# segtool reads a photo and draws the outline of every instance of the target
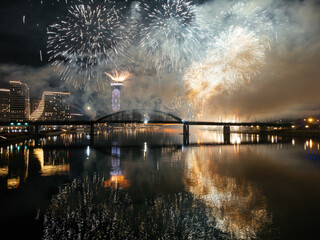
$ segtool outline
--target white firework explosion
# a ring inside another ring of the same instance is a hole
[[[129,43],[129,42],[121,16],[120,12],[121,8],[113,1],[105,0],[101,2],[90,0],[86,5],[81,1],[79,4],[73,5],[69,8],[67,16],[58,23],[52,24],[48,30],[48,49],[49,59],[57,69],[62,79],[72,83],[76,87],[87,89],[99,89],[104,88],[104,80],[103,69],[107,67],[115,67],[113,60],[118,54],[121,48]]]
[[[202,49],[204,36],[195,20],[195,13],[196,9],[194,4],[190,1],[174,0],[156,0],[151,3],[150,1],[142,1],[139,8],[141,20],[140,29],[141,27],[141,38],[139,46],[139,54],[157,69],[166,70],[182,70],[191,62],[199,60],[201,56],[200,49]]]

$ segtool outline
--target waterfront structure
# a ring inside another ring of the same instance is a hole
[[[7,121],[9,120],[10,108],[9,98],[10,94],[10,90],[8,89],[0,89],[0,121]]]
[[[41,120],[47,121],[58,120],[70,120],[71,117],[70,112],[70,106],[67,102],[67,98],[69,97],[70,93],[68,92],[60,92],[48,91],[44,91],[42,95],[42,97],[37,107],[33,112],[30,117],[30,120],[34,121]]]
[[[106,72],[105,73],[111,80],[112,97],[111,102],[112,111],[115,112],[117,112],[121,110],[121,97],[122,91],[124,84],[124,82],[130,78],[131,74],[127,71],[118,72],[120,71],[115,70],[110,73]]]
[[[9,119],[12,121],[20,121],[29,120],[30,114],[30,103],[29,88],[26,83],[21,83],[21,81],[10,81],[9,84],[9,89],[10,91],[9,96],[10,110],[10,114]]]
[[[124,85],[124,82],[122,81],[113,81],[111,82],[112,92],[112,100],[111,98],[112,110],[113,112],[117,112],[121,110],[121,95],[122,89]]]

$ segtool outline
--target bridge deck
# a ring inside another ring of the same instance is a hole
[[[182,125],[205,126],[251,126],[258,127],[256,126],[264,127],[262,126],[269,127],[267,126],[274,127],[287,127],[292,124],[282,123],[259,122],[220,122],[198,121],[184,121],[180,122],[174,121],[148,121],[147,125],[148,124],[156,124],[160,125],[171,124]],[[20,122],[21,125],[18,126],[31,126],[52,125],[89,125],[100,124],[99,122],[93,121],[30,121],[26,122]],[[144,124],[144,121],[118,120],[108,120],[101,123],[116,124],[134,124],[132,123]],[[16,126],[18,122],[7,121],[5,122],[0,122],[0,126]]]

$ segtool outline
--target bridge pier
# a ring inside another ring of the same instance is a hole
[[[230,127],[229,125],[225,125],[223,128],[223,133],[224,143],[229,144],[230,142]]]
[[[189,145],[189,126],[188,124],[184,124],[183,127],[183,145]]]
[[[34,127],[34,131],[36,135],[39,135],[40,133],[40,126],[39,125],[35,125]]]
[[[260,134],[268,134],[268,127],[266,126],[261,126],[260,129]]]
[[[38,147],[39,145],[39,136],[41,132],[40,131],[40,126],[39,125],[35,125],[34,128],[35,139],[34,137],[35,141],[35,147]]]
[[[90,145],[93,145],[94,143],[94,133],[95,129],[94,128],[94,124],[92,124],[94,123],[90,124]]]
[[[261,138],[261,143],[267,143],[268,141],[268,127],[266,126],[261,126],[260,129],[259,133]]]

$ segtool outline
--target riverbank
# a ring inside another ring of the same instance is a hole
[[[71,132],[59,131],[53,131],[49,132],[42,132],[38,134],[32,133],[1,133],[0,136],[0,145],[3,145],[15,143],[31,139],[48,137],[49,136],[53,136],[60,135],[64,133],[69,133]]]
[[[320,131],[310,130],[277,130],[269,131],[262,133],[260,131],[252,130],[254,131],[247,130],[245,131],[231,131],[231,133],[246,134],[255,134],[274,135],[280,136],[297,137],[320,137]]]

